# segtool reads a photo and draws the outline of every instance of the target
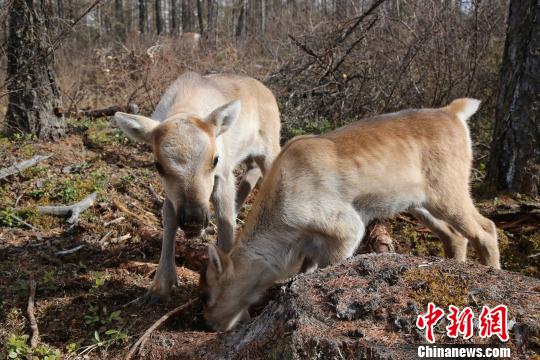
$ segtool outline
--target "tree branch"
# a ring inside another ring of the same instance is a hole
[[[36,319],[34,310],[34,306],[36,290],[36,282],[32,277],[29,282],[29,295],[27,309],[28,318],[29,320],[32,333],[30,340],[30,345],[32,350],[36,348],[38,344],[39,340],[39,330]]]
[[[28,160],[23,161],[6,168],[0,170],[0,179],[2,179],[17,173],[19,173],[24,170],[37,164],[51,157],[49,156],[38,155]]]
[[[71,215],[67,222],[70,224],[75,224],[79,221],[79,217],[82,212],[92,206],[95,201],[97,195],[97,191],[88,196],[84,199],[76,203],[71,205],[49,206],[39,206],[38,209],[40,213],[61,216]]]
[[[149,328],[145,332],[139,339],[131,348],[125,358],[125,360],[130,360],[139,350],[139,346],[142,348],[154,330],[155,330],[163,323],[171,317],[182,311],[192,305],[198,299],[193,298],[186,303],[170,311],[164,315],[159,319]]]

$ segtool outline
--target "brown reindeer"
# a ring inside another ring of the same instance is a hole
[[[209,265],[202,273],[201,288],[205,303],[204,315],[207,321],[215,330],[229,330],[240,320],[248,317],[247,310],[270,286],[299,272],[311,270],[340,262],[352,256],[363,238],[366,225],[373,219],[387,218],[401,212],[408,212],[414,215],[443,241],[446,255],[460,261],[465,261],[468,240],[473,244],[481,263],[500,269],[496,228],[492,222],[478,213],[469,194],[469,179],[472,155],[467,119],[477,111],[480,102],[472,99],[459,99],[440,109],[406,110],[359,121],[324,135],[299,137],[292,140],[285,146],[263,181],[255,203],[237,242],[231,252],[209,246]]]
[[[130,138],[150,144],[154,155],[155,165],[163,181],[166,197],[163,208],[163,220],[164,234],[159,265],[147,297],[151,301],[169,298],[172,286],[177,282],[174,252],[176,231],[179,226],[189,238],[198,236],[209,223],[209,204],[210,198],[216,214],[218,231],[218,248],[229,251],[233,244],[236,213],[256,183],[269,167],[279,152],[280,121],[277,103],[271,91],[258,81],[247,77],[231,75],[212,75],[204,76],[194,73],[186,73],[179,77],[166,91],[151,118],[116,112],[115,117],[118,125]],[[233,170],[240,162],[246,162],[247,169],[237,195]]]

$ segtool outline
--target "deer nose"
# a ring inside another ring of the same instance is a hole
[[[190,206],[189,205],[183,207],[180,212],[179,217],[179,226],[184,230],[200,230],[208,225],[208,212],[205,206],[198,205]]]

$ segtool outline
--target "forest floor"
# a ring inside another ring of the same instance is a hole
[[[70,121],[69,135],[54,143],[37,142],[30,139],[0,139],[0,169],[36,155],[51,155],[50,159],[0,182],[0,359],[7,356],[24,356],[29,351],[27,343],[30,330],[26,312],[29,279],[37,281],[36,307],[35,311],[41,337],[37,352],[40,358],[71,357],[120,358],[148,327],[169,310],[197,296],[198,272],[206,257],[205,241],[215,241],[212,228],[204,240],[186,241],[179,232],[177,239],[177,271],[180,287],[174,290],[172,300],[166,304],[149,305],[134,301],[143,295],[150,284],[160,254],[160,211],[150,188],[163,197],[160,180],[153,168],[152,156],[147,146],[130,142],[110,121],[81,119]],[[478,201],[479,210],[498,224],[503,268],[540,278],[540,217],[538,204],[526,198],[498,196]],[[404,214],[389,222],[397,252],[423,256],[442,256],[442,245],[428,230]],[[188,338],[190,347],[214,335],[206,331],[197,305],[165,324],[155,334],[165,334],[176,331],[195,332]],[[78,224],[69,227],[64,218],[38,214],[37,206],[45,204],[70,204],[82,199],[95,191],[98,195],[95,204],[83,213]],[[239,215],[238,224],[241,228],[253,195]],[[58,252],[82,246],[78,251],[65,255]]]

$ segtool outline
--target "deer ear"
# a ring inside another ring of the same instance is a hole
[[[241,105],[240,100],[235,100],[216,109],[207,117],[206,122],[215,126],[216,128],[216,133],[218,136],[227,131],[238,118],[240,114],[241,110]]]
[[[114,114],[117,124],[120,128],[130,139],[147,143],[151,142],[150,141],[150,134],[153,129],[158,126],[159,122],[143,116],[118,112]]]
[[[222,274],[223,273],[223,269],[222,260],[220,256],[219,251],[214,245],[210,244],[209,243],[208,248],[209,266],[213,268],[218,274]]]

